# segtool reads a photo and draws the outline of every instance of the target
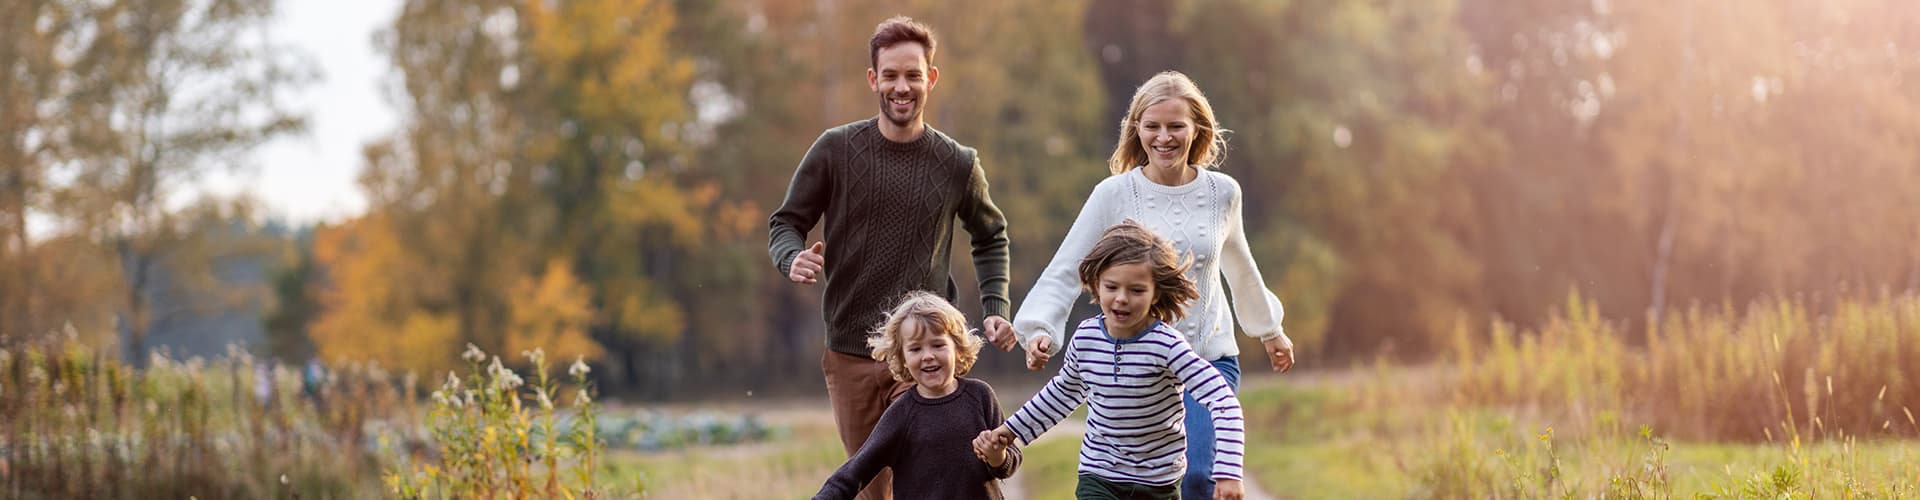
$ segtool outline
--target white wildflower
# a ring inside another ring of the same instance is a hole
[[[592,401],[586,389],[579,389],[576,395],[575,406],[583,406],[591,403]]]
[[[466,350],[462,353],[462,358],[471,363],[478,363],[484,361],[486,357],[485,353],[474,344],[468,342]]]
[[[461,387],[461,383],[456,374],[452,372],[448,372],[447,380],[443,387],[450,390],[456,390]]]
[[[542,409],[548,410],[552,410],[554,406],[545,389],[541,389],[537,391],[538,399],[541,405]]]
[[[496,380],[496,384],[503,390],[512,390],[524,385],[524,380],[518,375],[511,371],[504,371]]]
[[[536,348],[530,351],[523,351],[522,355],[528,358],[534,365],[539,365],[544,359],[544,353],[542,348]]]
[[[583,357],[577,357],[575,362],[570,366],[569,371],[570,375],[577,378],[582,377],[590,373],[590,367],[584,363]]]

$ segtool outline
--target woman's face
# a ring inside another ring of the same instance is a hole
[[[1195,133],[1195,125],[1189,105],[1182,99],[1175,98],[1146,107],[1137,123],[1137,132],[1142,147],[1147,153],[1149,167],[1166,168],[1184,168]]]

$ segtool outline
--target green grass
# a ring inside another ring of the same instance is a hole
[[[1820,498],[1843,497],[1894,498],[1914,495],[1920,469],[1920,452],[1909,442],[1895,440],[1865,441],[1826,440],[1795,447],[1792,442],[1754,443],[1670,442],[1651,429],[1644,435],[1612,416],[1581,423],[1514,410],[1413,400],[1390,406],[1374,406],[1364,401],[1375,386],[1299,388],[1265,385],[1249,388],[1243,395],[1252,428],[1279,430],[1249,435],[1249,474],[1267,493],[1288,498],[1324,498],[1577,497]]]
[[[754,499],[761,498],[807,498],[814,494],[846,457],[836,433],[829,422],[816,425],[796,425],[789,437],[758,444],[692,448],[668,452],[610,452],[605,457],[605,464],[596,473],[596,483],[610,486],[615,492],[638,492],[640,498]]]

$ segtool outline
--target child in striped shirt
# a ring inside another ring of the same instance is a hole
[[[1185,271],[1192,261],[1180,262],[1168,242],[1130,219],[1108,229],[1079,266],[1080,282],[1095,298],[1103,313],[1080,323],[1065,347],[1065,366],[1036,395],[1001,426],[981,433],[974,441],[975,453],[984,457],[997,456],[1017,441],[1026,445],[1084,404],[1089,405],[1088,427],[1080,454],[1077,498],[1179,498],[1178,485],[1186,468],[1182,394],[1184,386],[1194,386],[1193,395],[1210,411],[1216,430],[1216,454],[1212,472],[1216,499],[1241,499],[1244,426],[1237,397],[1215,368],[1194,353],[1182,334],[1165,323],[1184,316],[1184,305],[1194,300],[1198,290]]]

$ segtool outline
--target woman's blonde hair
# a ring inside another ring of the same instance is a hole
[[[1107,229],[1078,267],[1079,277],[1084,290],[1093,297],[1094,303],[1099,301],[1098,283],[1102,274],[1112,267],[1128,264],[1144,264],[1148,266],[1154,286],[1154,294],[1148,306],[1148,316],[1161,321],[1175,321],[1185,316],[1187,304],[1199,297],[1196,282],[1186,274],[1193,262],[1192,256],[1181,260],[1170,243],[1131,218]]]
[[[1190,78],[1178,71],[1166,71],[1156,75],[1141,85],[1134,94],[1125,117],[1121,120],[1119,140],[1108,162],[1111,173],[1116,175],[1146,164],[1148,155],[1139,142],[1138,124],[1146,108],[1176,98],[1184,100],[1188,105],[1195,127],[1195,136],[1186,161],[1199,169],[1216,167],[1226,151],[1226,135],[1232,131],[1219,126],[1209,101]]]
[[[905,321],[914,319],[923,335],[930,332],[949,336],[955,347],[955,377],[968,373],[977,360],[982,344],[966,326],[965,319],[961,312],[941,297],[924,291],[914,291],[907,294],[901,302],[893,308],[884,322],[878,326],[868,340],[872,358],[886,363],[894,379],[901,382],[913,382],[911,371],[905,364],[904,348],[907,339],[901,337]]]

